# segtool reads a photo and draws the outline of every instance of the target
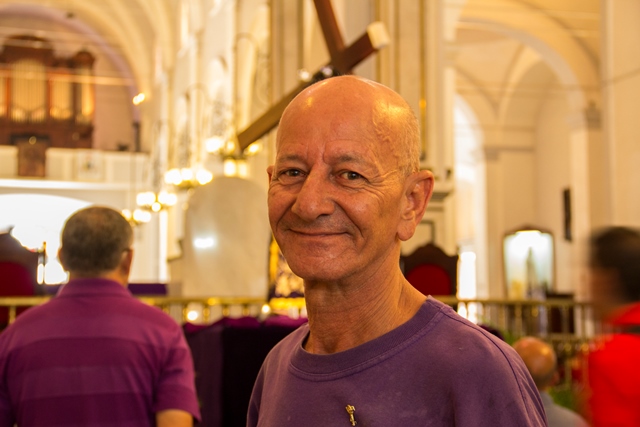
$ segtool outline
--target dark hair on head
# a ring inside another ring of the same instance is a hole
[[[622,297],[629,301],[640,301],[640,233],[633,229],[625,227],[611,227],[599,231],[593,234],[591,241],[590,263],[592,267],[602,268],[615,271],[622,293]]]
[[[479,327],[490,333],[498,338],[503,341],[506,341],[501,331],[491,326],[483,324],[478,324]]]
[[[65,268],[71,272],[89,277],[112,271],[117,268],[122,258],[122,254],[130,247],[133,239],[133,233],[130,225],[120,212],[107,207],[93,206],[76,212],[67,220],[62,232],[61,245],[61,259]]]

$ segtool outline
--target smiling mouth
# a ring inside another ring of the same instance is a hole
[[[348,234],[344,231],[340,231],[318,230],[308,230],[291,228],[288,231],[294,234],[303,238],[315,238],[334,237],[343,235]]]
[[[332,236],[344,234],[343,232],[338,232],[320,231],[316,231],[296,230],[289,230],[296,234],[304,236],[313,237],[319,237]]]

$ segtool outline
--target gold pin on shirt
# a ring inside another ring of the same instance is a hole
[[[352,426],[356,426],[357,422],[354,417],[355,409],[355,407],[351,405],[347,405],[346,408],[345,408],[348,413],[350,418],[350,422]]]

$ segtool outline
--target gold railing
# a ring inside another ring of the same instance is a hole
[[[176,320],[184,322],[191,321],[188,317],[189,308],[194,306],[199,306],[202,315],[199,316],[198,323],[209,323],[218,317],[241,316],[250,316],[259,314],[266,302],[263,298],[229,297],[204,297],[200,298],[186,297],[160,297],[140,296],[139,299],[147,304],[161,308],[166,313],[175,315],[175,308],[178,308],[180,314]],[[219,314],[217,317],[212,311],[213,308],[219,308]]]
[[[150,305],[158,307],[171,316],[178,322],[189,322],[188,315],[190,308],[199,308],[201,314],[198,319],[198,323],[208,323],[220,317],[259,315],[267,301],[261,298],[225,297],[185,297],[163,296],[137,296],[138,299]],[[0,323],[12,324],[15,320],[18,308],[36,306],[48,301],[52,296],[40,296],[36,297],[0,297],[0,307],[8,307],[8,319],[0,319]],[[219,313],[211,313],[215,307]]]
[[[594,320],[591,303],[560,299],[536,300],[474,299],[462,299],[442,296],[437,299],[453,307],[463,316],[476,323],[498,331],[509,344],[526,335],[538,336],[553,345],[559,357],[563,374],[563,382],[554,388],[556,392],[571,394],[574,385],[572,381],[573,363],[576,356],[587,351],[593,337],[603,331],[601,325]],[[177,322],[210,323],[222,317],[261,316],[271,313],[278,313],[296,316],[305,315],[304,298],[282,298],[269,301],[259,298],[144,296],[137,296],[140,300],[150,305],[159,307],[174,318]],[[40,297],[0,297],[0,307],[8,307],[8,319],[0,319],[0,324],[11,323],[15,320],[18,308],[39,305],[52,298],[47,296]],[[199,312],[196,320],[190,319],[189,314],[193,311]]]
[[[46,296],[38,297],[0,297],[0,307],[8,307],[8,319],[0,319],[0,324],[4,324],[6,323],[10,324],[14,322],[16,317],[17,309],[19,307],[27,307],[36,306],[48,301],[51,297]]]
[[[591,303],[559,299],[543,300],[466,299],[444,296],[437,299],[453,307],[463,316],[476,323],[498,331],[507,342],[511,343],[522,336],[531,335],[540,337],[553,345],[566,373],[570,374],[572,361],[576,355],[586,351],[590,342],[594,336],[602,331],[601,325],[594,320]],[[273,299],[269,302],[261,298],[219,297],[138,296],[140,300],[150,305],[159,307],[174,318],[177,322],[210,323],[222,317],[259,316],[271,313],[280,313],[294,316],[305,315],[304,298],[285,298]],[[11,323],[15,320],[18,308],[38,305],[50,300],[49,296],[38,297],[0,297],[0,307],[8,307],[8,319],[0,319],[0,324]],[[198,312],[197,319],[190,319],[189,314],[193,311]],[[565,383],[570,382],[572,377],[565,375]]]
[[[536,336],[550,343],[554,348],[558,357],[562,381],[555,386],[552,391],[556,396],[565,396],[560,399],[574,399],[574,374],[586,366],[578,361],[588,350],[593,337],[603,332],[603,326],[595,319],[591,302],[579,302],[563,299],[531,300],[477,299],[458,299],[454,297],[438,297],[442,302],[457,308],[458,312],[476,323],[494,328],[503,334],[503,338],[510,344],[522,336]],[[572,403],[565,402],[570,408]]]
[[[571,353],[577,351],[595,335],[601,331],[600,325],[594,320],[590,303],[559,299],[542,300],[466,299],[444,296],[437,299],[455,308],[460,314],[476,323],[499,330],[508,343],[524,335],[539,336],[553,343],[560,353]],[[304,313],[304,298],[291,299],[287,298],[273,299],[268,302],[260,298],[224,297],[139,296],[138,298],[146,303],[160,308],[171,315],[178,322],[208,323],[222,317],[257,316],[265,313],[265,306],[269,306],[268,312],[284,313],[296,316]],[[50,296],[0,298],[0,307],[8,307],[8,319],[0,319],[0,323],[11,323],[16,319],[17,308],[39,305],[48,300]],[[189,312],[195,310],[199,313],[196,320],[188,318]]]

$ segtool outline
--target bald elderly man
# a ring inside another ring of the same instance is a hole
[[[544,341],[534,337],[524,337],[514,343],[513,347],[523,360],[533,379],[540,393],[546,414],[549,427],[587,427],[588,425],[584,419],[574,412],[555,403],[547,391],[554,385],[558,378],[557,369],[557,359],[556,354],[552,347]]]
[[[399,265],[401,242],[410,239],[423,216],[434,185],[433,173],[420,169],[420,143],[418,123],[411,107],[396,92],[378,83],[352,75],[328,78],[307,88],[292,101],[283,114],[277,133],[275,163],[267,168],[269,178],[268,207],[270,224],[277,242],[292,271],[304,280],[305,298],[309,322],[282,340],[268,355],[257,377],[249,407],[247,427],[320,427],[333,426],[394,427],[454,426],[459,427],[545,427],[543,404],[523,362],[507,344],[458,315],[450,307],[420,293],[405,279]]]

